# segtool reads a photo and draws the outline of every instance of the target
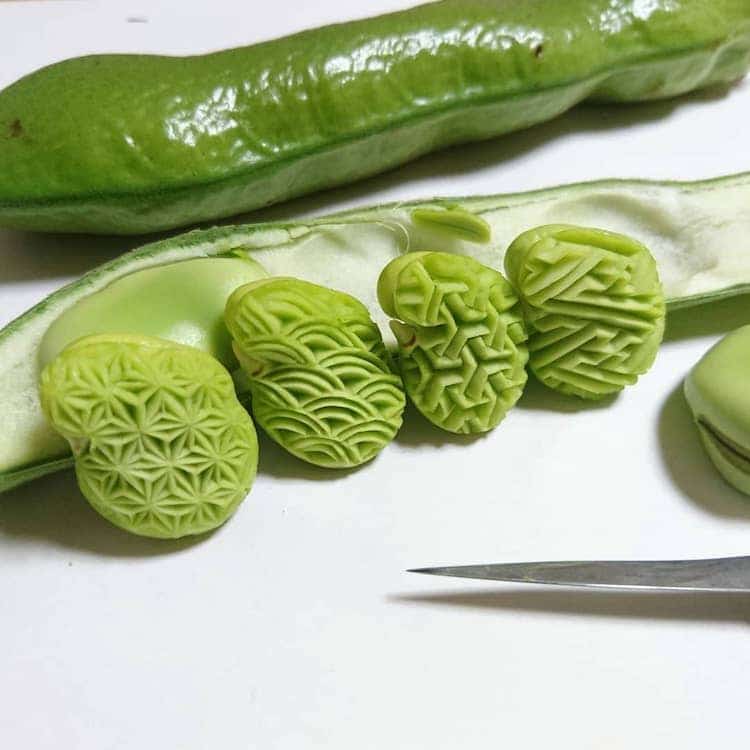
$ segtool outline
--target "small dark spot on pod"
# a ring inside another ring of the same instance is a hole
[[[534,46],[532,51],[533,51],[534,56],[538,59],[542,56],[544,49],[544,45],[541,43],[539,43]]]
[[[17,138],[21,137],[24,133],[24,129],[20,120],[21,119],[16,118],[10,123],[9,128],[9,134],[11,138]]]

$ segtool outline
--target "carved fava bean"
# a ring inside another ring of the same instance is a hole
[[[507,280],[498,272],[464,256],[434,252],[409,253],[391,262],[382,272],[378,284],[378,297],[385,312],[395,319],[391,325],[400,347],[400,365],[406,391],[418,410],[437,426],[454,433],[479,433],[495,428],[519,398],[526,381],[525,365],[527,360],[526,333],[517,297]]]
[[[212,357],[196,349],[145,336],[105,335],[86,337],[69,346],[43,370],[40,387],[42,406],[52,425],[69,441],[75,458],[76,475],[82,492],[96,511],[116,525],[135,534],[163,538],[174,538],[206,532],[219,526],[232,515],[249,490],[256,473],[258,453],[256,433],[251,419],[237,399],[230,374]]]
[[[663,336],[666,307],[655,261],[645,246],[625,236],[601,230],[564,225],[547,225],[523,233],[510,246],[505,257],[506,272],[520,295],[529,331],[529,364],[532,371],[545,385],[564,393],[594,400],[610,395],[635,382],[653,363]]]
[[[364,305],[348,295],[296,279],[275,278],[248,284],[236,290],[227,303],[226,322],[234,341],[235,352],[248,379],[254,418],[274,440],[291,453],[307,462],[329,468],[353,467],[370,460],[392,440],[401,424],[405,400],[400,378],[393,372],[379,331]]]

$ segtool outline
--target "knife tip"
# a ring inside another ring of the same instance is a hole
[[[413,569],[408,569],[404,572],[410,573],[425,574],[432,575],[436,575],[438,570],[437,568],[415,568]]]

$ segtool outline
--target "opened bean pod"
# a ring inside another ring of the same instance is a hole
[[[571,222],[637,238],[652,252],[669,309],[699,304],[748,290],[750,267],[743,244],[750,233],[746,206],[750,200],[750,176],[738,175],[717,180],[695,183],[660,183],[609,181],[576,185],[529,193],[384,206],[299,222],[225,227],[191,233],[140,248],[94,270],[55,293],[0,331],[0,414],[4,426],[0,441],[0,487],[4,489],[72,464],[70,445],[44,416],[38,391],[42,364],[79,336],[106,333],[146,334],[188,345],[203,340],[202,348],[235,369],[237,365],[228,332],[217,329],[228,297],[239,286],[257,281],[263,273],[245,258],[261,264],[270,276],[295,278],[345,293],[362,302],[374,324],[387,335],[389,316],[379,305],[376,292],[378,276],[391,261],[416,251],[447,253],[481,264],[496,273],[502,269],[504,251],[515,238],[532,227]],[[138,304],[149,311],[140,323],[162,322],[142,332],[126,328],[128,315],[138,316]],[[203,322],[192,320],[178,324],[185,311],[201,311]],[[169,277],[182,280],[162,286],[157,279]],[[182,313],[177,287],[186,298]],[[190,336],[181,340],[177,330],[190,331]],[[119,322],[117,310],[129,312]],[[689,228],[680,218],[691,216]],[[596,250],[599,241],[586,242]]]

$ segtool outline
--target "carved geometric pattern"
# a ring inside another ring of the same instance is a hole
[[[51,424],[69,441],[73,449],[79,486],[93,507],[114,524],[138,535],[166,538],[203,533],[224,523],[245,497],[253,481],[257,465],[257,439],[252,420],[236,398],[230,374],[211,356],[198,350],[151,337],[123,335],[87,336],[67,348],[43,370],[41,381],[41,403]]]
[[[539,380],[555,390],[585,398],[598,398],[614,393],[635,382],[640,374],[646,372],[654,361],[664,330],[665,303],[654,259],[643,245],[623,236],[599,230],[554,225],[527,232],[515,241],[506,255],[506,268],[521,297],[529,332],[530,367]]]
[[[510,285],[501,274],[468,257],[437,252],[433,253],[415,253],[412,262],[399,261],[400,270],[386,291],[390,296],[391,308],[399,319],[392,324],[401,348],[400,365],[406,390],[416,407],[437,426],[454,433],[481,433],[496,427],[520,396],[527,379],[525,368],[528,354],[525,345],[526,334],[517,298]]]
[[[394,372],[379,331],[364,305],[348,295],[296,279],[272,279],[247,285],[234,292],[228,303],[225,319],[234,341],[235,351],[248,379],[254,417],[269,436],[292,454],[312,464],[332,468],[354,467],[371,459],[394,437],[401,425],[405,399],[400,378]]]

